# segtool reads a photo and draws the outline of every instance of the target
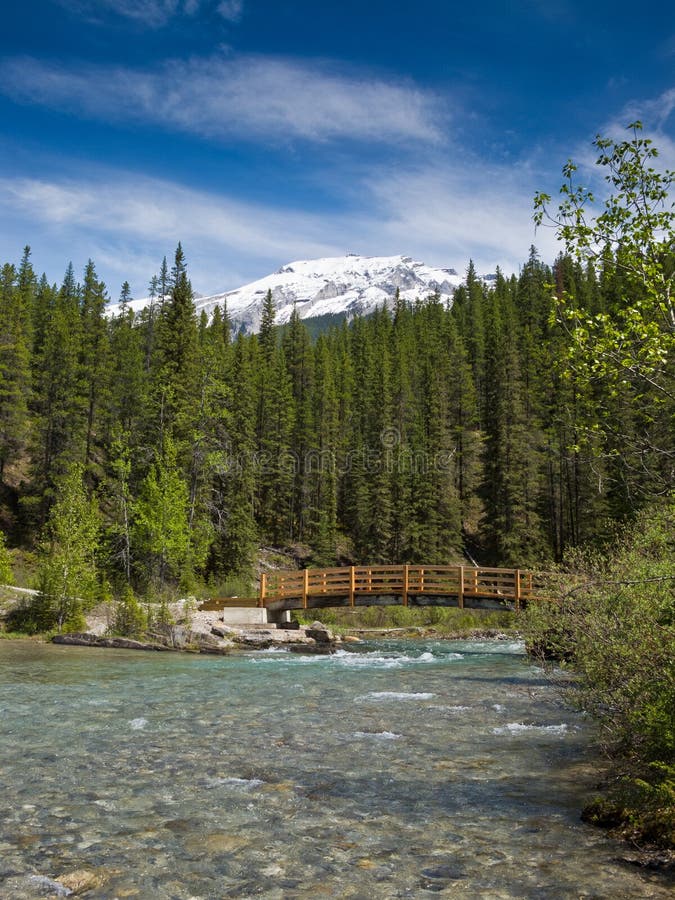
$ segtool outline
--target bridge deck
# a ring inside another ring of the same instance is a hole
[[[526,603],[546,596],[544,577],[533,572],[519,569],[469,567],[465,566],[379,565],[281,571],[261,575],[259,604],[272,611],[328,607],[397,604],[416,606],[436,605],[481,608],[521,609]]]

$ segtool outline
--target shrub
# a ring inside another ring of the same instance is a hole
[[[673,776],[664,777],[664,767],[671,767],[675,756],[675,574],[672,567],[675,556],[675,504],[671,501],[644,509],[608,555],[578,554],[571,561],[581,581],[554,604],[533,606],[526,615],[526,638],[529,646],[564,661],[577,676],[570,697],[597,720],[603,749],[612,759],[624,785],[630,784],[632,801],[646,806],[656,799],[672,810],[662,816],[664,822],[672,814]],[[662,840],[669,829],[661,829]]]

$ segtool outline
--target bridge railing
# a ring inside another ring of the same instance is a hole
[[[399,594],[405,606],[409,595],[446,595],[457,596],[462,606],[464,596],[495,598],[514,601],[516,605],[544,595],[545,585],[543,577],[526,570],[487,567],[407,565],[374,565],[272,572],[261,577],[260,606],[276,600],[302,598],[305,606],[308,597],[331,596],[347,597],[352,605],[356,595]]]

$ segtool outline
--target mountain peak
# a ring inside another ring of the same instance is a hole
[[[350,253],[345,256],[293,261],[281,267],[274,273],[235,290],[196,299],[195,304],[198,315],[203,309],[210,316],[216,307],[226,302],[229,316],[235,328],[250,332],[258,332],[263,301],[270,290],[276,310],[276,324],[286,324],[295,308],[301,318],[306,319],[327,315],[366,315],[385,304],[391,305],[398,289],[402,298],[410,302],[438,293],[444,301],[451,299],[455,289],[463,280],[454,269],[431,267],[408,256],[370,257]],[[149,301],[133,301],[131,305],[135,311],[142,309]]]

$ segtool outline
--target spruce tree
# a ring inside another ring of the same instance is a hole
[[[96,500],[89,497],[84,481],[84,466],[76,462],[57,484],[56,497],[48,518],[41,546],[38,575],[40,592],[36,604],[36,623],[40,631],[55,627],[60,631],[80,631],[84,625],[83,613],[96,602],[99,587],[96,557],[100,538],[100,518]]]
[[[0,482],[4,480],[6,465],[17,461],[25,449],[29,429],[30,364],[31,342],[28,328],[31,314],[30,299],[26,290],[31,284],[26,272],[27,264],[25,256],[21,277],[11,264],[4,265],[0,273]]]

